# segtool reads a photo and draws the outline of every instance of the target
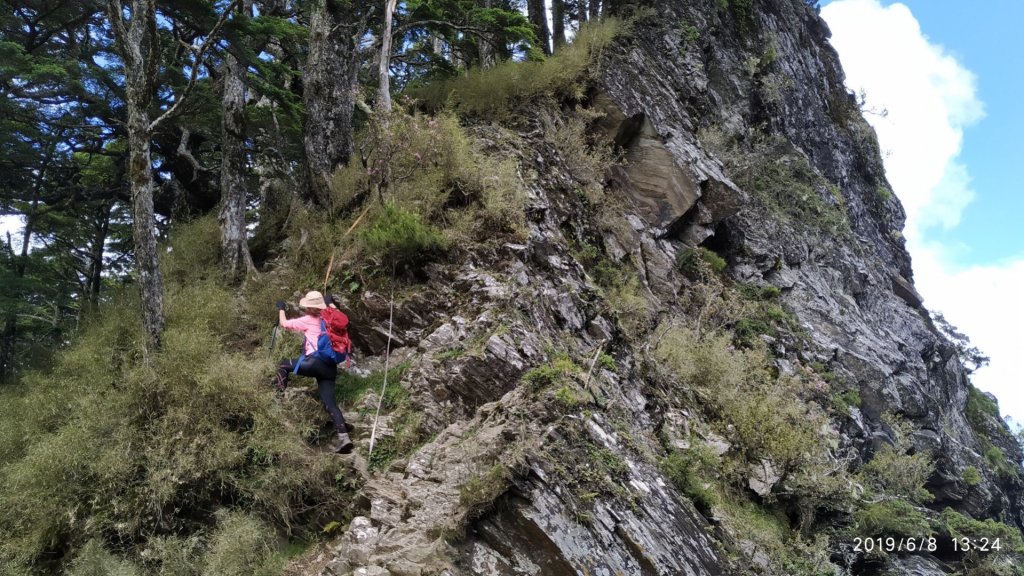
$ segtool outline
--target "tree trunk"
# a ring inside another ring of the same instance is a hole
[[[546,5],[544,0],[528,0],[527,4],[528,12],[528,18],[533,26],[540,45],[545,55],[551,55],[550,40],[550,34],[547,19]]]
[[[330,197],[330,183],[333,172],[347,163],[353,149],[353,132],[352,119],[358,68],[358,51],[352,40],[351,19],[341,8],[342,3],[335,0],[311,0],[310,5],[309,48],[303,79],[303,97],[307,114],[304,132],[304,145],[306,154],[309,188],[306,197],[326,206]]]
[[[566,44],[565,23],[565,5],[564,0],[552,0],[552,30],[554,49],[555,51],[560,50]]]
[[[381,38],[381,47],[378,72],[379,86],[377,103],[379,110],[385,113],[391,113],[392,105],[390,93],[390,67],[392,43],[393,14],[396,7],[397,0],[385,0],[385,20]]]
[[[495,51],[494,47],[490,41],[489,35],[480,34],[477,39],[479,63],[480,67],[486,69],[491,68],[496,64]],[[482,0],[481,5],[485,8],[492,8],[492,0]]]
[[[129,21],[124,21],[124,8],[120,0],[108,0],[107,5],[119,52],[124,63],[129,157],[128,175],[132,201],[133,236],[144,327],[149,351],[159,350],[164,326],[162,280],[158,264],[153,199],[153,185],[151,151],[152,130],[148,111],[153,92],[153,84],[160,55],[159,40],[156,29],[156,13],[155,0],[131,0]]]
[[[102,283],[103,257],[106,240],[108,234],[111,214],[114,203],[111,199],[102,203],[97,210],[94,233],[90,248],[87,284],[87,302],[90,308],[95,308],[98,303]]]
[[[600,16],[600,9],[601,5],[600,0],[589,0],[588,13],[588,21],[598,21]]]
[[[14,350],[17,337],[17,327],[15,315],[12,313],[4,319],[4,325],[2,333],[0,333],[0,383],[6,382],[12,379],[14,372]]]
[[[245,215],[246,211],[246,179],[245,120],[244,116],[246,69],[229,50],[225,57],[223,79],[221,141],[222,154],[220,182],[222,201],[219,217],[221,236],[222,261],[229,278],[235,279],[253,271],[254,267],[248,247]],[[250,3],[244,2],[243,11],[248,11]]]
[[[133,82],[129,81],[126,102],[128,109],[129,180],[131,189],[133,222],[132,226],[144,329],[151,349],[156,350],[160,349],[161,338],[164,327],[162,278],[159,270],[155,229],[156,224],[154,216],[152,166],[150,147],[152,134],[149,128],[149,119],[145,107],[140,104],[141,99],[130,86]]]

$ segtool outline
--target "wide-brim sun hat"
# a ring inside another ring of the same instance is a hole
[[[323,295],[318,291],[309,291],[299,302],[299,306],[303,308],[309,308],[326,309],[326,304]]]

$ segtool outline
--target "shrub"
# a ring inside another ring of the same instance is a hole
[[[274,565],[272,554],[276,544],[275,531],[256,518],[240,512],[226,512],[219,515],[217,529],[210,538],[209,551],[206,555],[203,576],[256,576],[273,574],[278,571]]]
[[[968,486],[976,486],[982,482],[982,477],[978,469],[973,466],[967,466],[962,473],[962,478]]]
[[[691,44],[696,42],[700,37],[700,31],[694,24],[684,20],[680,26],[680,39],[683,44]]]
[[[472,477],[459,488],[459,497],[460,503],[466,510],[468,519],[478,518],[487,511],[493,502],[506,491],[511,475],[510,471],[504,464],[498,463],[490,467],[486,472]]]
[[[1019,481],[1020,477],[1016,466],[1008,460],[1002,450],[996,446],[992,445],[987,438],[982,438],[982,445],[987,447],[984,452],[985,459],[996,473],[1003,478]]]
[[[363,146],[369,149],[366,190],[373,190],[372,199],[392,203],[419,216],[424,223],[432,223],[443,227],[450,241],[475,241],[498,240],[497,234],[510,234],[517,238],[523,234],[525,194],[514,157],[482,152],[483,145],[466,133],[455,115],[446,113],[435,116],[411,114],[397,108],[386,122],[375,122]],[[363,168],[350,166],[335,174],[337,203],[346,202],[365,181],[349,173]],[[488,147],[505,140],[488,133]],[[517,147],[514,136],[508,136],[509,147]]]
[[[706,516],[711,517],[712,508],[720,502],[718,497],[709,481],[718,466],[717,457],[711,450],[702,444],[696,444],[685,451],[675,451],[661,461],[661,469],[674,486],[690,499],[698,510]]]
[[[582,402],[575,390],[570,386],[564,385],[554,392],[554,399],[562,409],[568,411],[577,408]]]
[[[865,537],[911,537],[916,538],[929,536],[933,533],[926,516],[906,501],[895,499],[888,499],[877,503],[869,504],[854,514],[856,534]]]
[[[723,499],[721,508],[725,518],[723,523],[736,541],[741,541],[753,549],[747,555],[752,556],[764,554],[771,568],[764,573],[775,574],[821,576],[834,574],[828,557],[829,543],[827,536],[819,535],[814,540],[805,540],[789,528],[788,518],[778,510],[765,509],[743,498]]]
[[[973,539],[986,538],[991,542],[998,538],[1003,552],[1011,552],[1024,555],[1024,542],[1019,529],[992,519],[979,521],[964,515],[951,508],[945,508],[941,514],[943,525],[949,532],[950,536],[954,538],[968,538]]]
[[[965,415],[975,431],[983,431],[987,429],[988,422],[992,419],[999,420],[999,413],[998,404],[983,392],[972,385],[967,386],[968,398],[965,407]]]
[[[98,540],[90,540],[82,549],[72,563],[71,567],[67,574],[69,576],[138,576],[141,572],[132,563],[118,558],[106,550]]]
[[[587,198],[592,199],[602,193],[605,173],[613,162],[611,142],[597,142],[588,132],[588,123],[601,115],[578,107],[573,113],[567,116],[561,115],[552,120],[552,129],[546,131],[545,137],[565,163],[573,179],[586,187],[586,191],[592,194]]]
[[[769,210],[790,221],[807,223],[827,234],[848,235],[849,224],[842,192],[817,172],[802,153],[790,142],[779,136],[768,136],[752,131],[739,138],[731,138],[718,129],[702,130],[699,136],[703,145],[723,162],[728,176],[743,189],[760,199]]]
[[[639,278],[631,265],[616,262],[604,255],[596,245],[589,243],[575,243],[570,238],[570,249],[574,256],[588,272],[600,289],[608,310],[617,318],[621,326],[628,336],[634,337],[650,328],[652,311]]]
[[[849,389],[839,393],[832,395],[832,406],[838,412],[849,415],[851,408],[860,408],[862,401],[858,389]]]
[[[930,456],[924,453],[909,455],[897,448],[890,446],[885,446],[866,464],[860,470],[861,476],[879,493],[902,497],[920,502],[929,502],[934,498],[924,487],[935,466]]]
[[[562,356],[554,359],[551,363],[539,366],[526,371],[521,377],[521,381],[527,384],[530,389],[535,391],[558,384],[563,384],[569,381],[582,370],[568,357]]]
[[[858,472],[862,483],[877,494],[900,497],[913,501],[927,503],[935,498],[923,487],[934,470],[934,464],[930,455],[922,452],[908,454],[914,448],[909,423],[898,421],[895,417],[886,415],[886,420],[894,432],[894,445],[887,445],[880,449]]]
[[[885,185],[879,184],[876,188],[876,198],[879,203],[885,204],[892,200],[893,196],[893,192]]]
[[[435,229],[422,221],[419,215],[389,203],[370,228],[363,233],[364,248],[368,255],[390,265],[401,267],[410,266],[422,262],[440,254],[447,250],[447,243],[444,237]]]
[[[824,424],[824,416],[800,399],[803,383],[792,377],[774,377],[770,371],[771,361],[763,347],[746,350],[733,347],[730,336],[723,334],[701,338],[685,327],[673,326],[664,329],[654,353],[655,357],[684,387],[697,390],[701,396],[709,417],[721,427],[733,446],[734,457],[742,458],[742,464],[769,459],[784,473],[795,470],[825,449],[819,431]]]
[[[739,284],[738,291],[743,298],[750,301],[771,301],[778,300],[781,295],[781,290],[777,287],[773,285],[761,286],[754,284]]]
[[[683,273],[690,277],[695,278],[702,276],[706,271],[710,271],[719,274],[725,270],[727,263],[724,259],[714,252],[704,247],[698,247],[681,251],[677,257],[676,262],[677,268]]]
[[[620,325],[628,336],[635,337],[649,329],[651,324],[651,308],[638,277],[630,271],[621,273],[604,291],[605,302],[610,310],[617,318]]]
[[[313,452],[295,430],[312,426],[314,418],[274,402],[268,386],[274,368],[264,349],[250,352],[233,340],[236,330],[248,330],[245,319],[231,314],[241,307],[246,290],[237,293],[216,285],[217,270],[194,269],[173,260],[196,257],[176,238],[192,230],[180,228],[163,263],[176,271],[166,275],[165,309],[167,322],[162,349],[143,360],[143,335],[135,290],[117,293],[82,327],[78,338],[56,358],[49,372],[26,373],[22,386],[0,389],[0,564],[15,568],[36,565],[55,573],[66,567],[48,563],[48,558],[90,558],[91,565],[104,565],[103,549],[86,545],[92,539],[119,543],[118,556],[135,557],[141,550],[160,549],[169,566],[182,564],[205,546],[214,510],[232,506],[245,508],[276,539],[279,532],[316,533],[319,523],[345,509],[351,480],[341,481],[342,463]]]

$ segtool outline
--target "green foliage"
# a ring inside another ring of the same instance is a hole
[[[130,562],[118,558],[106,550],[98,540],[90,540],[82,549],[73,562],[69,571],[67,572],[68,576],[138,576],[141,572]]]
[[[382,413],[389,414],[391,419],[391,435],[376,437],[373,451],[368,460],[368,468],[372,470],[385,468],[395,459],[409,454],[423,442],[423,415],[411,407],[410,392],[401,382],[403,374],[408,368],[408,363],[402,363],[387,372],[387,386],[384,388],[384,370],[378,370],[363,378],[349,374],[344,376],[339,372],[339,385],[336,395],[341,405],[353,405],[367,393],[378,395],[383,387],[383,397],[380,401]],[[365,415],[372,416],[375,412],[375,406],[370,409],[359,407]]]
[[[1020,477],[1017,466],[1008,459],[1000,448],[991,444],[990,441],[983,437],[981,445],[986,446],[984,453],[985,459],[996,474],[1003,478],[1020,482]]]
[[[965,407],[965,415],[975,431],[984,431],[988,429],[989,423],[992,419],[999,421],[999,412],[997,403],[974,386],[969,384],[967,388],[968,398]]]
[[[568,385],[563,385],[554,392],[554,399],[563,410],[570,411],[578,407],[582,402],[574,388]]]
[[[969,486],[975,486],[981,483],[983,479],[978,469],[973,466],[967,466],[962,473],[962,480]]]
[[[724,516],[724,524],[733,537],[748,546],[750,556],[764,554],[772,570],[768,573],[805,576],[829,576],[835,573],[828,557],[829,541],[827,536],[819,535],[812,540],[806,540],[790,529],[788,520],[781,511],[766,509],[743,498],[722,499],[720,509]]]
[[[422,263],[445,252],[448,248],[448,243],[441,233],[428,224],[424,223],[419,215],[388,203],[378,218],[362,235],[365,250],[369,256],[391,266],[404,267]]]
[[[618,319],[620,325],[627,336],[635,337],[643,333],[650,328],[652,310],[639,279],[631,270],[627,272],[623,270],[616,280],[604,289],[605,302],[609,309]]]
[[[929,502],[934,498],[923,486],[935,468],[930,455],[923,453],[909,455],[895,447],[887,445],[877,452],[871,460],[861,468],[860,474],[876,492],[897,496],[920,502]]]
[[[167,280],[165,300],[167,323],[162,349],[143,361],[143,339],[136,292],[115,294],[83,328],[80,337],[56,359],[50,372],[26,374],[21,385],[0,389],[0,563],[18,567],[47,561],[58,550],[79,551],[93,537],[122,541],[126,555],[159,542],[170,563],[192,553],[191,537],[206,542],[212,512],[229,506],[242,508],[269,526],[268,532],[275,540],[279,531],[318,532],[317,524],[345,507],[351,486],[340,482],[342,463],[313,452],[294,428],[310,427],[321,415],[307,416],[275,403],[268,385],[274,366],[262,348],[253,353],[238,351],[238,332],[263,331],[236,314],[246,296],[217,284],[218,272],[201,266],[189,272],[187,262],[204,262],[202,239],[210,223],[197,221],[195,227],[176,230],[173,249],[163,260]],[[103,560],[95,546],[90,554]]]
[[[273,561],[273,553],[276,543],[276,535],[273,529],[255,517],[239,512],[232,512],[219,514],[217,528],[209,540],[209,551],[206,555],[203,576],[260,576],[281,573]]]
[[[459,502],[467,511],[467,518],[472,519],[478,518],[487,511],[496,499],[507,490],[511,476],[511,472],[505,464],[497,463],[492,466],[485,472],[472,477],[459,487]]]
[[[725,269],[727,265],[726,260],[714,252],[704,247],[695,247],[697,248],[688,249],[681,251],[676,258],[676,265],[679,270],[686,275],[692,278],[697,278],[701,277],[710,271],[716,274],[721,274]]]
[[[710,517],[713,507],[719,504],[719,498],[713,487],[714,473],[720,466],[717,457],[713,451],[703,444],[695,444],[688,449],[680,451],[674,451],[661,461],[661,469],[674,486],[690,499],[701,513]]]
[[[807,384],[796,378],[772,375],[770,360],[764,348],[738,349],[734,347],[729,336],[724,334],[700,338],[690,329],[680,326],[670,326],[661,330],[662,334],[653,355],[682,387],[697,391],[710,418],[717,423],[733,447],[733,457],[745,462],[759,462],[766,457],[784,473],[796,470],[813,460],[813,456],[823,451],[824,445],[819,433],[825,418],[800,399]]]
[[[875,494],[883,494],[923,503],[931,502],[935,498],[923,487],[934,470],[934,463],[931,455],[923,452],[910,453],[914,448],[909,424],[889,415],[886,419],[894,435],[894,444],[882,447],[858,472],[859,477],[864,486]]]
[[[587,271],[599,288],[609,312],[615,315],[621,326],[628,336],[636,336],[650,328],[652,311],[639,278],[632,266],[626,266],[609,258],[596,246],[589,242],[580,244],[570,240],[570,249],[576,259]]]
[[[832,395],[832,405],[840,414],[849,414],[851,408],[860,408],[862,401],[858,389],[849,389],[837,394]]]
[[[614,161],[611,142],[598,141],[588,128],[593,121],[601,117],[601,114],[578,106],[575,111],[569,114],[560,114],[553,119],[551,127],[545,131],[545,138],[553,147],[565,164],[574,180],[586,187],[583,192],[588,200],[599,199],[603,196],[605,173]]]
[[[423,24],[407,29],[404,35],[396,39],[396,45],[403,46],[404,59],[412,70],[413,78],[454,69],[449,54],[457,54],[467,68],[480,66],[481,44],[487,43],[494,56],[500,59],[510,58],[513,51],[526,53],[531,56],[542,52],[532,26],[517,5],[508,3],[493,6],[467,0],[413,0],[399,5],[399,13],[395,15],[397,21]],[[446,54],[436,53],[433,43],[434,39],[442,39],[446,45]],[[403,81],[402,76],[394,80]]]
[[[383,386],[384,370],[376,370],[364,378],[349,371],[339,370],[337,379],[336,398],[340,405],[350,407],[356,404],[368,391],[377,393]],[[399,382],[406,368],[404,364],[391,368],[388,372],[388,388],[400,387]]]
[[[746,299],[752,301],[770,301],[777,300],[781,295],[781,290],[774,285],[760,286],[753,284],[740,284],[737,288],[740,294]]]
[[[917,538],[929,536],[933,533],[930,525],[923,513],[906,501],[895,499],[887,499],[880,502],[868,504],[854,514],[855,526],[855,533],[863,537],[908,537]]]
[[[689,21],[683,21],[680,26],[680,39],[685,44],[694,44],[700,37],[700,30]]]
[[[367,168],[355,161],[336,172],[332,179],[330,208],[325,215],[311,214],[307,223],[292,222],[293,235],[301,239],[314,236],[314,242],[297,241],[296,246],[308,245],[309,263],[296,259],[296,265],[323,268],[314,258],[340,250],[353,255],[362,255],[356,262],[377,269],[369,263],[385,259],[406,266],[437,257],[451,249],[518,239],[524,232],[525,191],[514,158],[482,152],[479,143],[466,132],[452,113],[429,116],[405,112],[400,106],[385,119],[376,118],[362,140],[360,147],[365,151]],[[355,221],[355,215],[342,226],[330,214],[343,210],[359,213],[366,211],[362,232],[350,236],[345,233]],[[430,250],[420,259],[418,249]]]
[[[809,223],[824,233],[846,235],[850,229],[842,192],[817,172],[810,164],[806,156],[787,140],[778,136],[769,136],[753,131],[739,137],[732,137],[717,129],[701,130],[699,136],[703,145],[722,161],[730,178],[743,189],[758,198],[775,214],[793,222]]]
[[[879,203],[885,204],[891,201],[893,197],[893,193],[886,185],[879,184],[876,188],[876,198]]]
[[[494,120],[507,119],[525,106],[535,106],[538,100],[579,101],[583,99],[586,87],[598,71],[602,53],[615,37],[621,24],[610,17],[599,24],[584,25],[570,44],[544,61],[504,62],[490,69],[477,68],[472,69],[457,77],[432,82],[411,91],[415,97],[424,101],[430,109],[437,109],[447,106],[462,115]]]
[[[566,356],[558,356],[549,363],[535,367],[526,371],[520,379],[532,390],[536,391],[550,386],[561,385],[571,382],[574,376],[580,373],[582,369]]]
[[[987,538],[990,542],[996,539],[1000,539],[1000,545],[1003,552],[1013,552],[1019,554],[1024,554],[1024,543],[1020,530],[1014,527],[992,519],[981,521],[976,520],[947,507],[940,513],[943,526],[953,538],[967,538],[974,539]]]
[[[715,6],[719,13],[725,15],[727,14],[731,16],[737,28],[740,32],[745,34],[749,32],[753,23],[752,8],[754,0],[715,0]]]
[[[979,349],[970,342],[969,337],[947,321],[941,313],[935,312],[930,315],[937,330],[953,345],[957,355],[969,373],[989,364],[989,358]],[[987,404],[986,399],[979,398],[975,401],[981,402],[981,405],[976,407],[984,411],[994,412],[998,418],[998,409],[992,410]],[[978,394],[983,394],[975,389]]]

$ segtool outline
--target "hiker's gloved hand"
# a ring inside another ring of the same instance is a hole
[[[281,311],[285,311],[286,309],[286,305],[284,301],[282,300],[278,300],[276,304],[277,309]]]
[[[339,308],[338,303],[333,294],[329,293],[325,295],[325,300],[326,304],[330,306],[332,305],[336,308]]]

